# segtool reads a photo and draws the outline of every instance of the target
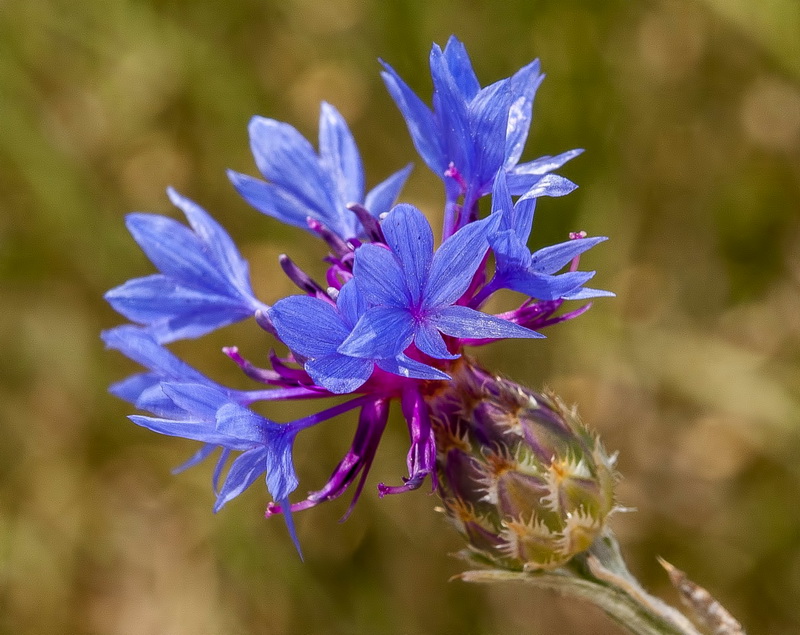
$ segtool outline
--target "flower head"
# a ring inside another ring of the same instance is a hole
[[[113,307],[133,322],[104,332],[105,343],[144,366],[146,370],[112,386],[111,391],[146,413],[131,416],[136,424],[162,434],[187,438],[202,444],[179,471],[220,452],[212,478],[217,510],[263,476],[272,499],[266,515],[284,514],[293,540],[298,543],[290,514],[338,497],[353,485],[353,504],[361,493],[394,402],[398,405],[409,431],[408,474],[397,484],[378,484],[380,496],[410,491],[428,481],[444,493],[452,487],[453,465],[469,463],[461,454],[441,470],[441,427],[455,416],[447,404],[465,404],[464,368],[476,369],[463,350],[506,338],[539,338],[538,329],[581,315],[589,305],[559,315],[563,301],[607,294],[582,287],[594,273],[577,271],[579,255],[603,239],[582,237],[532,252],[527,247],[537,198],[566,195],[576,186],[551,172],[576,153],[517,165],[530,123],[532,99],[541,77],[536,61],[507,79],[481,89],[462,44],[453,38],[443,52],[435,46],[430,60],[435,83],[434,110],[430,112],[388,65],[384,76],[425,161],[445,179],[447,197],[441,241],[436,250],[433,228],[420,210],[409,204],[392,205],[409,171],[404,168],[364,196],[362,159],[343,119],[331,105],[321,105],[319,153],[291,125],[258,117],[249,124],[253,153],[266,182],[236,173],[229,174],[240,193],[261,211],[285,223],[311,230],[329,246],[324,282],[316,280],[283,254],[278,264],[301,293],[265,303],[253,296],[246,265],[227,233],[198,206],[170,190],[170,198],[186,213],[190,228],[168,218],[141,214],[128,217],[129,229],[161,273],[129,281],[105,295]],[[258,386],[250,391],[228,388],[183,362],[163,345],[181,338],[199,336],[247,317],[276,339],[281,354],[270,351],[268,368],[257,367],[231,346],[222,350]],[[351,446],[322,487],[296,502],[289,499],[299,484],[291,456],[297,434],[356,408],[359,412]],[[250,410],[255,402],[339,398],[338,403],[295,421],[278,422]],[[520,306],[496,315],[481,310],[487,300],[502,288],[525,294]],[[477,198],[492,192],[492,211],[480,219]],[[498,527],[472,526],[475,531],[496,543]],[[477,439],[487,448],[497,440],[485,434]],[[557,522],[550,531],[567,532]]]

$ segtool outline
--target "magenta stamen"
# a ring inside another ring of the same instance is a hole
[[[580,253],[571,260],[569,271],[573,272],[578,270],[580,261]],[[584,231],[577,232],[570,232],[569,235],[570,240],[582,239],[587,237],[587,233]]]
[[[375,401],[375,395],[362,395],[362,396],[300,419],[294,421],[286,425],[291,425],[298,430],[306,429],[331,418],[360,406],[370,401]]]
[[[328,245],[335,254],[342,255],[353,250],[353,247],[347,243],[334,233],[318,220],[309,217],[306,219],[309,228],[320,236]]]
[[[449,167],[445,170],[444,175],[446,177],[453,178],[458,184],[461,189],[462,193],[468,189],[468,185],[466,181],[463,176],[455,166],[453,162],[450,162]]]
[[[282,384],[280,375],[273,370],[258,368],[239,354],[238,347],[233,346],[231,347],[223,347],[222,352],[238,365],[245,375],[261,383],[268,384]]]
[[[303,271],[285,254],[281,254],[278,259],[281,267],[289,279],[299,288],[306,293],[312,296],[327,299],[327,295],[324,288],[316,282],[307,274]]]
[[[355,213],[364,230],[367,237],[371,242],[376,242],[385,243],[386,241],[378,220],[363,206],[357,203],[349,203],[346,208]]]
[[[328,391],[303,387],[289,387],[258,391],[242,391],[239,393],[244,399],[245,405],[259,401],[292,400],[315,399],[329,397],[332,395]]]

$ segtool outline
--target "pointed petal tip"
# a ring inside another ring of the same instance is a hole
[[[241,173],[232,169],[226,169],[226,174],[229,180],[235,185],[244,175]]]
[[[274,122],[274,120],[258,115],[253,115],[250,119],[248,123],[248,131],[251,132],[253,128],[265,125],[269,125],[270,122]]]
[[[304,558],[295,526],[290,502],[288,497],[278,501],[281,507],[284,511],[284,519],[291,538],[301,562],[304,562]]]
[[[180,193],[172,186],[167,186],[166,191],[167,195],[173,205],[181,210],[188,217],[189,214],[188,209],[200,207],[190,199]]]

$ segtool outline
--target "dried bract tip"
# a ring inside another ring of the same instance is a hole
[[[689,608],[700,623],[714,635],[746,635],[743,627],[707,590],[691,581],[684,572],[678,569],[659,556],[658,561],[667,572],[673,585],[677,589],[684,604]]]

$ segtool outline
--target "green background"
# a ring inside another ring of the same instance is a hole
[[[407,439],[401,420],[391,422],[362,500],[346,524],[336,523],[348,504],[345,499],[296,515],[307,562],[299,562],[280,519],[263,519],[268,493],[259,484],[213,516],[209,464],[174,477],[169,470],[194,451],[193,443],[150,434],[124,419],[132,408],[107,394],[106,386],[137,368],[117,353],[104,351],[98,333],[123,321],[101,299],[105,290],[153,269],[124,229],[123,216],[133,210],[173,214],[163,190],[171,184],[206,207],[228,228],[250,261],[257,293],[266,303],[291,292],[275,261],[284,251],[319,275],[323,245],[250,209],[227,182],[225,168],[255,174],[245,128],[253,113],[286,120],[314,140],[320,100],[329,100],[348,118],[364,156],[370,187],[412,159],[417,166],[402,196],[436,218],[443,202],[439,184],[415,155],[401,118],[380,82],[377,56],[389,61],[426,100],[431,92],[426,60],[430,44],[455,33],[465,42],[484,85],[539,57],[548,76],[538,93],[525,159],[583,146],[588,151],[562,169],[581,189],[539,205],[532,244],[541,247],[580,229],[611,239],[585,256],[584,265],[599,271],[594,285],[617,292],[577,321],[548,330],[548,340],[500,344],[478,351],[482,362],[533,388],[548,385],[574,404],[620,456],[619,502],[636,510],[613,519],[633,572],[654,592],[678,602],[654,556],[661,555],[715,593],[755,633],[800,633],[800,85],[800,5],[794,0],[574,1],[441,2],[269,1],[0,0],[0,627],[2,633],[550,634],[619,633],[599,611],[522,587],[474,587],[447,579],[461,570],[458,539],[426,491],[378,500],[374,484],[404,476]],[[218,349],[236,343],[253,361],[264,362],[270,341],[254,324],[242,324],[172,348],[220,382],[248,386]],[[302,436],[295,453],[303,490],[319,488],[350,442],[354,422],[344,416]],[[268,411],[280,421],[297,415],[281,405]]]

